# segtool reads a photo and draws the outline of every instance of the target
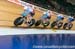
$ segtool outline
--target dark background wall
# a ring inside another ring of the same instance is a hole
[[[69,2],[74,5],[75,5],[75,0],[67,0],[67,2]]]
[[[35,4],[36,5],[44,8],[53,10],[64,14],[73,15],[75,14],[75,3],[74,5],[75,1],[75,0],[21,0],[23,1],[30,2],[28,3]]]

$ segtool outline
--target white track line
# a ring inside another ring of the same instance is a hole
[[[0,28],[0,35],[16,35],[29,34],[75,34],[75,31],[65,30],[58,30],[54,31],[49,29],[28,29],[24,28],[26,29],[18,28]]]

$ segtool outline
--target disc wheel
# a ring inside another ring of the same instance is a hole
[[[28,26],[30,27],[34,25],[35,23],[35,19],[31,19],[31,20],[32,21],[28,22]]]
[[[15,18],[14,25],[17,26],[22,24],[24,20],[23,17],[18,17],[16,20]]]
[[[52,21],[51,28],[54,28],[56,24],[56,21],[54,21],[53,23]]]
[[[41,24],[41,20],[37,20],[35,24],[35,26],[39,26]]]

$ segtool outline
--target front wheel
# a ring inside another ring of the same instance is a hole
[[[48,21],[44,23],[43,21],[42,24],[44,27],[45,28],[51,23]]]
[[[62,26],[63,24],[63,22],[59,22],[58,26],[57,26],[59,30]]]
[[[24,20],[23,17],[19,17],[14,21],[14,25],[17,26],[22,24]]]
[[[69,23],[68,29],[70,30],[73,26],[72,22],[70,25]]]
[[[31,19],[31,20],[32,21],[28,22],[28,26],[30,27],[34,25],[35,23],[35,19]]]

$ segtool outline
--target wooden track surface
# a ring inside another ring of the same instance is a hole
[[[14,25],[13,26],[13,22],[17,17],[21,16],[21,14],[23,11],[23,7],[15,4],[7,1],[8,0],[0,0],[0,27],[11,27],[11,29]],[[42,14],[42,12],[40,11],[36,11],[36,13],[34,17],[36,20],[39,19]],[[55,20],[56,16],[52,16],[51,20],[49,21],[53,22]],[[72,30],[75,30],[75,22],[73,22],[74,26],[73,26]],[[24,24],[20,26],[25,27],[27,26]],[[41,25],[38,27],[43,27]],[[66,19],[63,21],[66,22]],[[49,26],[48,28],[50,28]]]

